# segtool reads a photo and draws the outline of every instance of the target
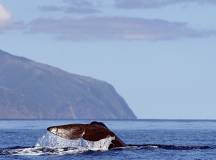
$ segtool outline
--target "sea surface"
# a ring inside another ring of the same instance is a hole
[[[111,129],[126,143],[132,145],[124,148],[105,150],[110,140],[106,139],[97,143],[87,142],[81,140],[68,141],[58,137],[46,131],[46,128],[50,126],[55,125],[74,123],[88,123],[91,121],[85,120],[80,121],[74,120],[0,120],[0,160],[32,160],[93,160],[97,159],[104,160],[113,160],[111,159],[124,160],[142,159],[151,160],[216,160],[216,121],[206,120],[147,120],[125,121],[102,121]]]

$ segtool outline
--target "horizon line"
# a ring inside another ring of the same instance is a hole
[[[0,117],[0,121],[16,121],[14,120],[21,121],[27,120],[31,121],[35,121],[39,120],[44,121],[62,121],[66,120],[79,121],[88,121],[86,120],[91,121],[216,121],[216,119],[198,119],[196,118],[197,119],[184,118],[186,119],[182,118],[179,119],[175,118],[145,118],[129,119],[44,119],[46,118],[42,119],[33,118],[31,119],[18,119],[14,118],[13,120],[13,118],[7,119],[1,119]]]

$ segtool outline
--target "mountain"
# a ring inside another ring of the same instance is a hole
[[[69,73],[57,68],[44,64],[38,63],[23,57],[14,56],[4,51],[0,50],[0,119],[135,119],[136,117],[131,110],[125,101],[115,90],[111,85],[106,82],[87,77]]]

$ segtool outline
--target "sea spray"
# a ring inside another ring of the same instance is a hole
[[[105,151],[108,150],[109,147],[112,142],[115,138],[116,137],[109,137],[102,139],[98,141],[89,141],[85,140],[82,138],[80,138],[72,140],[65,139],[55,135],[49,132],[47,132],[40,138],[38,140],[35,146],[37,147],[44,148],[71,148],[85,150],[101,151]]]
[[[5,155],[54,155],[52,154],[57,155],[74,154],[81,153],[91,150],[92,151],[106,151],[108,150],[110,145],[115,138],[116,137],[109,137],[102,139],[98,141],[88,141],[81,138],[73,140],[64,139],[49,132],[46,132],[41,138],[40,137],[34,147],[27,147],[21,148],[23,147],[8,148],[1,150],[0,154]]]
[[[48,132],[45,134],[40,138],[38,140],[35,146],[38,147],[55,148],[60,148],[77,147],[82,146],[82,139],[70,140],[62,138],[53,134],[49,132]]]
[[[101,151],[105,151],[108,150],[110,145],[112,142],[112,140],[115,140],[115,137],[110,137],[109,135],[109,137],[102,139],[98,141],[89,141],[85,140],[84,143],[85,141],[85,146],[89,149],[87,150],[99,151],[97,150]]]

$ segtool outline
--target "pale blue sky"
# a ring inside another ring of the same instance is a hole
[[[216,1],[212,0],[154,0],[150,1],[146,0],[109,0],[111,1],[94,0],[19,0],[19,3],[12,0],[0,0],[0,49],[7,51],[11,53],[55,66],[70,72],[89,76],[109,82],[114,85],[117,91],[122,95],[139,118],[155,118],[216,119],[216,76],[215,72],[216,68],[216,23],[215,19],[216,11]]]

